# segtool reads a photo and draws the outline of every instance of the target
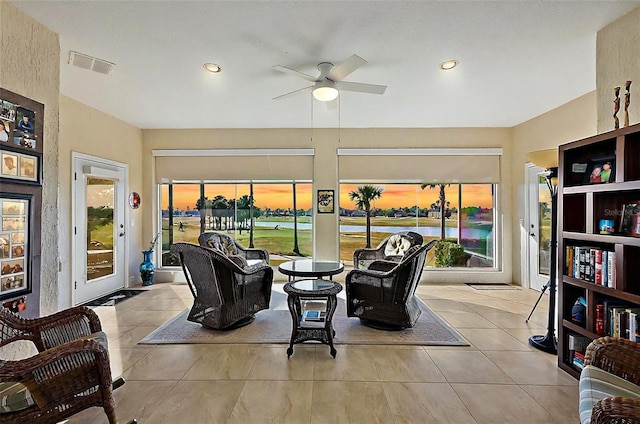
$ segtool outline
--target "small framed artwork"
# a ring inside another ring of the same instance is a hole
[[[5,121],[14,122],[16,115],[16,108],[15,104],[5,100],[0,100],[0,118]]]
[[[584,176],[583,184],[611,183],[615,181],[615,156],[606,156],[608,157],[595,158],[588,161]]]
[[[621,220],[619,228],[619,232],[629,236],[640,237],[640,201],[636,201],[636,202],[624,204],[622,207],[622,213]]]
[[[0,181],[11,182],[18,182],[30,184],[41,185],[41,154],[36,152],[30,153],[26,153],[16,150],[3,150],[0,150]]]
[[[318,213],[334,213],[334,190],[318,190],[317,193]]]
[[[11,134],[10,123],[0,118],[0,143],[5,143],[9,142],[9,134]]]

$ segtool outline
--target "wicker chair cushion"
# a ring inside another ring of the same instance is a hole
[[[581,372],[579,386],[579,411],[581,424],[590,424],[592,411],[594,404],[601,399],[611,397],[640,398],[640,387],[613,374],[609,373],[591,365],[587,365]]]
[[[411,241],[399,234],[394,234],[396,235],[391,236],[387,242],[384,251],[385,256],[399,256],[404,255],[406,251],[410,248],[412,244]]]
[[[24,385],[16,382],[5,382],[0,384],[0,414],[19,411],[31,407],[35,405],[35,402],[31,394]]]

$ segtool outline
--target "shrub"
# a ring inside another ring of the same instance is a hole
[[[469,256],[464,250],[463,246],[457,243],[448,241],[440,240],[435,245],[435,263],[436,267],[454,267],[465,266],[467,260]]]

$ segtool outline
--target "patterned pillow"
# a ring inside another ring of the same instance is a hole
[[[411,247],[411,241],[407,238],[399,234],[395,234],[390,237],[386,244],[384,251],[385,256],[400,256],[404,255],[407,250]]]

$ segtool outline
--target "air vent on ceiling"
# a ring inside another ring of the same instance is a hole
[[[70,51],[69,64],[85,69],[91,70],[102,74],[109,75],[116,64],[74,51]]]

